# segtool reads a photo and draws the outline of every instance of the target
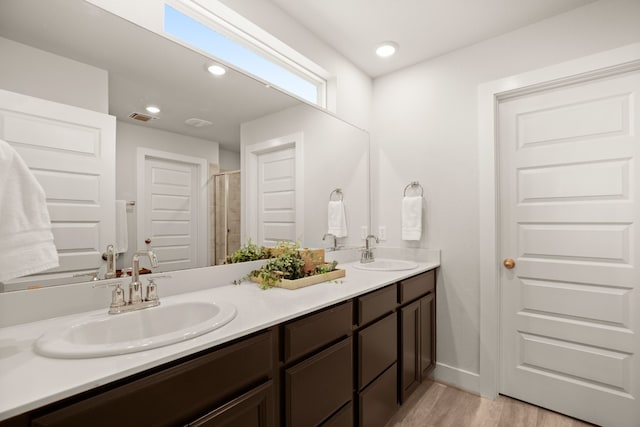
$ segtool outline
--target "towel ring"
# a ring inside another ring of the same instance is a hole
[[[414,181],[404,187],[403,196],[407,197],[407,190],[412,188],[416,188],[416,187],[420,189],[420,196],[423,197],[424,195],[424,190],[420,183],[418,181]]]
[[[341,188],[337,188],[330,193],[329,201],[333,201],[333,198],[334,194],[340,198],[337,200],[342,201],[343,199],[343,195],[342,190]]]

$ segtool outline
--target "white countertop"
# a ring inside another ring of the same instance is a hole
[[[277,288],[262,290],[255,283],[245,282],[238,285],[227,285],[162,298],[162,303],[169,304],[185,301],[229,301],[237,307],[237,318],[219,329],[187,341],[137,353],[89,359],[56,359],[40,356],[33,351],[33,345],[36,339],[48,329],[85,316],[106,311],[107,306],[101,310],[87,312],[0,328],[0,421],[42,406],[114,381],[196,352],[201,351],[351,298],[439,266],[439,262],[418,262],[418,268],[404,271],[384,272],[363,271],[352,267],[353,263],[341,263],[339,267],[347,270],[346,277],[335,282],[327,282],[293,291]]]

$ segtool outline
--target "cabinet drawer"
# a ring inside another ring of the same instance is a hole
[[[273,381],[270,381],[248,392],[192,423],[187,426],[192,427],[210,427],[234,425],[245,427],[275,427],[274,408],[274,398]]]
[[[312,357],[292,367],[285,370],[285,418],[287,426],[301,427],[317,425],[351,400],[353,375],[352,362],[352,338],[349,337]]]
[[[284,325],[284,362],[287,363],[331,343],[351,334],[352,326],[352,304],[350,301],[311,315],[299,320],[294,321]]]
[[[360,394],[359,399],[359,418],[361,427],[383,427],[387,422],[395,413],[398,407],[397,398],[397,365],[394,364]]]
[[[173,426],[185,424],[222,405],[256,384],[266,381],[272,374],[273,364],[273,334],[269,331],[233,344],[227,347],[134,381],[40,417],[33,421],[33,427],[116,426],[124,424],[133,425]]]
[[[350,402],[343,408],[337,413],[324,423],[323,422],[322,427],[353,427],[354,419],[353,407],[353,403]]]
[[[359,361],[358,366],[358,390],[363,388],[393,363],[397,361],[397,325],[397,315],[393,313],[360,331],[357,333],[358,357]]]
[[[401,281],[399,285],[400,286],[399,301],[402,304],[413,300],[428,293],[433,291],[435,287],[435,269]]]
[[[391,285],[359,297],[357,299],[357,322],[358,326],[364,325],[384,315],[393,311],[397,305],[397,289],[396,285]]]

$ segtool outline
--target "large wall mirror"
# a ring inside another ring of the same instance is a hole
[[[227,254],[248,241],[270,245],[279,240],[294,240],[306,247],[329,247],[334,240],[322,238],[328,229],[328,202],[342,199],[346,211],[347,235],[337,242],[344,247],[360,245],[362,232],[370,226],[369,134],[342,120],[232,69],[220,78],[206,72],[213,59],[124,20],[82,0],[3,0],[0,4],[0,51],[4,63],[0,75],[0,136],[24,154],[35,148],[28,138],[39,132],[48,139],[51,169],[44,185],[50,203],[62,202],[63,196],[50,194],[48,189],[57,184],[60,194],[72,187],[77,194],[86,187],[56,175],[56,155],[63,150],[56,141],[67,144],[65,132],[45,132],[48,117],[22,131],[10,131],[19,114],[6,109],[5,102],[23,105],[20,95],[106,117],[115,115],[113,170],[104,172],[97,181],[111,189],[111,201],[98,209],[108,230],[104,235],[93,231],[77,212],[74,221],[53,220],[56,245],[66,267],[40,275],[0,284],[3,291],[88,280],[85,275],[104,267],[102,257],[106,244],[117,238],[128,243],[118,256],[118,268],[129,267],[133,251],[151,248],[158,253],[162,271],[207,266],[223,262]],[[159,114],[144,111],[150,103],[161,108]],[[79,199],[67,203],[77,209],[88,203]],[[194,194],[181,194],[182,187],[193,189]],[[72,244],[81,237],[90,243]],[[28,135],[21,141],[17,135]]]

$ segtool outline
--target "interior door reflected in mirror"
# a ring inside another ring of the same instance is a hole
[[[40,171],[38,179],[45,189],[61,266],[45,273],[0,284],[4,291],[90,280],[106,273],[106,246],[117,246],[117,270],[129,268],[134,251],[148,247],[144,240],[152,236],[151,248],[158,254],[160,271],[218,264],[249,238],[258,242],[258,223],[263,243],[290,238],[307,247],[325,247],[322,237],[327,230],[327,203],[334,188],[343,188],[349,234],[341,240],[341,245],[357,245],[361,225],[369,226],[369,134],[331,115],[232,69],[219,78],[206,71],[214,60],[80,0],[3,0],[0,4],[0,51],[5,59],[0,76],[0,122],[0,137],[14,146],[33,171]],[[144,171],[145,154],[153,158],[198,159],[199,169],[190,174],[176,166]],[[272,147],[283,147],[295,135],[293,160],[289,164],[273,158],[258,159]],[[82,119],[86,114],[112,124],[100,131]],[[25,99],[45,103],[44,112],[24,110]],[[293,188],[277,187],[283,172],[289,173]],[[60,126],[51,132],[51,110]],[[280,226],[281,218],[291,218],[294,225]]]

